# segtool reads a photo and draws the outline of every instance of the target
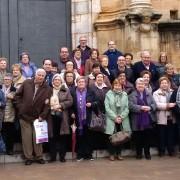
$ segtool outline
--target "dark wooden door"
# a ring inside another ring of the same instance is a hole
[[[31,60],[41,66],[43,58],[51,58],[57,60],[59,47],[64,46],[71,47],[71,30],[70,26],[71,24],[71,0],[0,0],[0,13],[1,17],[0,22],[0,35],[1,45],[0,50],[1,56],[5,56],[9,58],[10,64],[18,61],[19,54],[24,51],[28,51],[30,54]]]

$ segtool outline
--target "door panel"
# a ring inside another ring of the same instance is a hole
[[[0,6],[0,15],[4,14],[4,15],[0,20],[0,38],[5,44],[0,49],[1,55],[9,56],[10,60],[10,64],[18,61],[18,55],[22,52],[27,50],[30,54],[31,60],[41,66],[43,58],[47,58],[48,57],[57,60],[58,58],[58,51],[61,46],[66,46],[71,48],[71,31],[70,27],[71,23],[71,4],[71,0],[0,0],[0,5],[3,5],[5,7]]]

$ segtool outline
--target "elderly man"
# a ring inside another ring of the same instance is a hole
[[[104,52],[104,55],[107,55],[109,59],[108,68],[109,70],[113,70],[118,68],[117,65],[117,61],[119,56],[122,56],[122,52],[121,52],[116,49],[116,45],[114,41],[112,41],[112,40],[108,42],[108,50]]]
[[[133,71],[134,73],[135,79],[139,78],[142,71],[147,70],[151,73],[151,81],[155,86],[157,79],[158,81],[158,72],[156,66],[152,61],[151,57],[151,53],[147,50],[143,50],[141,53],[141,61],[136,62],[133,67]]]
[[[79,45],[76,47],[79,48],[81,51],[81,57],[83,62],[84,62],[88,59],[90,58],[91,49],[87,44],[87,37],[85,36],[80,36],[79,41]]]
[[[33,79],[29,79],[25,80],[20,88],[17,92],[15,96],[16,103],[20,120],[22,139],[23,151],[26,159],[25,164],[26,165],[31,165],[34,159],[35,159],[37,163],[42,164],[46,163],[45,162],[42,157],[43,150],[42,148],[42,144],[36,144],[35,137],[35,131],[33,126],[33,122],[37,119],[39,119],[39,121],[46,120],[49,112],[49,108],[50,88],[46,83],[45,80],[46,73],[44,69],[37,69],[35,76]]]

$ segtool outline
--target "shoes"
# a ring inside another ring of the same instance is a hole
[[[114,155],[110,155],[109,159],[110,161],[114,161],[115,159]]]
[[[48,160],[48,163],[52,163],[56,161],[56,159],[50,158],[52,159]]]
[[[79,158],[78,157],[76,161],[79,162],[83,161],[85,159],[80,157]]]
[[[61,157],[60,160],[60,162],[65,163],[66,161],[64,157]]]
[[[136,155],[136,159],[141,160],[142,159],[142,155]]]
[[[7,155],[13,155],[14,154],[12,150],[8,150],[10,151],[7,151]]]
[[[30,165],[34,162],[31,160],[26,160],[25,163],[25,165]]]
[[[45,164],[45,160],[41,159],[36,160],[36,162],[40,164]]]
[[[125,159],[120,155],[119,156],[118,154],[117,159],[121,161]]]
[[[151,160],[151,155],[145,155],[145,157],[147,160]]]

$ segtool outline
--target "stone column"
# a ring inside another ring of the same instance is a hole
[[[154,58],[158,58],[157,57],[159,53],[159,35],[157,27],[158,20],[160,19],[161,15],[161,14],[154,11],[152,7],[151,0],[131,0],[129,4],[129,10],[126,16],[126,30],[125,28],[127,42],[126,47],[127,50],[131,52],[135,55],[135,59],[139,58],[139,52],[144,49],[147,49],[151,51]]]

